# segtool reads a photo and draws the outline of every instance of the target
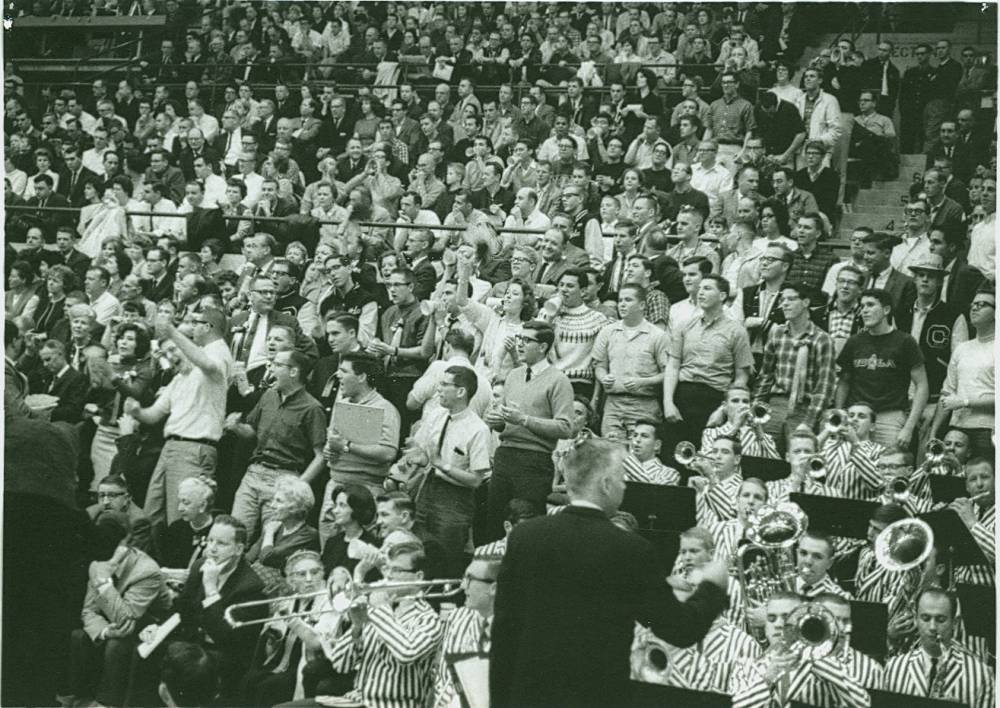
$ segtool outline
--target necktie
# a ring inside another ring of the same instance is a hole
[[[551,264],[547,261],[543,261],[538,276],[535,281],[538,283],[544,283],[544,279],[547,272]]]
[[[526,383],[531,381],[532,377],[532,370],[529,365],[526,369],[525,379]]]
[[[79,172],[71,173],[70,182],[69,184],[68,195],[71,196],[77,180]]]
[[[241,344],[241,350],[237,358],[246,363],[259,321],[259,316],[256,312],[252,312],[249,317],[247,323],[247,328],[244,334],[244,338]]]
[[[931,666],[928,678],[927,696],[932,696],[935,687],[934,686],[937,677],[939,666],[939,659],[935,657],[931,657]]]
[[[882,96],[889,96],[888,83],[888,69],[889,63],[888,61],[883,64],[883,67],[881,93]]]
[[[443,449],[444,441],[451,419],[450,415],[446,417],[437,441],[437,453],[440,458],[442,450]]]
[[[623,263],[623,256],[619,255],[616,260],[612,271],[612,275],[610,281],[610,288],[612,292],[617,292],[620,286],[621,274]]]
[[[227,157],[232,147],[233,135],[233,131],[228,131],[227,135],[226,152]]]

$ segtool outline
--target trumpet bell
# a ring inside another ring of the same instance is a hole
[[[935,438],[928,441],[926,447],[926,461],[930,463],[936,463],[941,461],[944,457],[946,449],[943,441]]]
[[[934,547],[934,532],[924,520],[913,518],[906,518],[889,524],[877,537],[875,543],[875,556],[880,565],[890,571],[905,571],[920,565],[928,558]]]
[[[751,410],[751,416],[755,424],[761,426],[769,422],[771,418],[771,410],[770,406],[763,402],[759,402],[752,405]]]
[[[694,460],[697,455],[697,450],[692,442],[684,441],[677,444],[674,451],[674,457],[677,462],[684,466],[690,465]]]
[[[801,651],[802,659],[816,661],[833,653],[840,636],[839,625],[831,612],[818,602],[811,602],[798,606],[788,618],[786,627],[790,635],[787,639],[792,647]]]

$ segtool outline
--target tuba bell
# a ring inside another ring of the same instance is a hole
[[[885,527],[876,538],[874,549],[876,559],[880,566],[891,572],[903,572],[921,565],[930,555],[934,546],[934,532],[928,523],[920,519],[914,518],[905,518],[892,523]]]

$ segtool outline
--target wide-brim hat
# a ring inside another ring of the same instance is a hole
[[[943,259],[939,255],[933,254],[929,254],[922,257],[917,263],[910,266],[910,270],[915,272],[919,271],[936,273],[942,275],[948,272],[944,267]]]

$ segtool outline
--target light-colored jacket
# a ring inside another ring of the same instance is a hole
[[[841,138],[842,132],[840,121],[841,117],[841,112],[838,100],[832,95],[821,90],[807,126],[807,141],[816,140],[823,142],[829,150],[833,149]],[[806,97],[804,93],[794,104],[804,119]]]

